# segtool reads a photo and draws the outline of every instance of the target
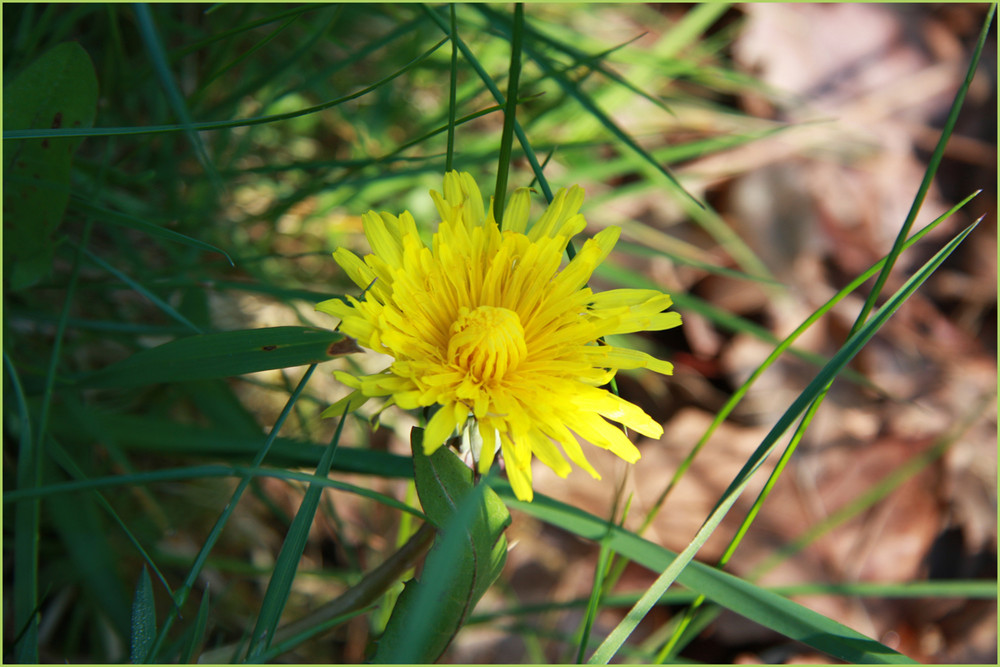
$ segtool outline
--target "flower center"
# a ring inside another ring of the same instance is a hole
[[[524,331],[517,313],[503,307],[481,306],[471,310],[462,307],[459,317],[451,327],[448,348],[448,357],[451,362],[464,369],[478,381],[488,382],[500,379],[507,373],[514,370],[527,353],[524,336]]]

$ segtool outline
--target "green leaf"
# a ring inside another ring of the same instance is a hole
[[[146,663],[151,657],[150,653],[156,634],[155,606],[151,579],[145,566],[141,572],[133,600],[131,619],[131,663],[136,664]]]
[[[50,270],[54,251],[53,236],[61,222],[68,204],[72,157],[81,143],[79,138],[4,140],[4,273],[12,289],[21,289],[36,283]],[[4,88],[3,125],[5,129],[57,128],[84,128],[93,126],[97,104],[97,81],[93,65],[86,51],[77,42],[66,42],[53,47],[28,66]]]
[[[425,561],[420,581],[408,581],[391,616],[373,659],[374,663],[429,663],[438,659],[469,616],[475,605],[499,574],[506,559],[507,543],[504,531],[510,522],[509,512],[494,491],[484,484],[472,485],[472,471],[449,449],[443,446],[429,456],[423,453],[422,430],[414,429],[411,439],[416,486],[421,503],[431,523],[441,530]]]
[[[80,380],[86,387],[132,387],[149,384],[229,377],[254,372],[318,363],[359,351],[354,341],[343,334],[318,328],[289,326],[204,334],[182,338],[136,354]]]

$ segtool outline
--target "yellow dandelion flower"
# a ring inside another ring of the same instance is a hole
[[[566,457],[598,479],[576,437],[611,451],[632,464],[641,457],[637,448],[611,420],[653,439],[661,437],[663,428],[640,408],[601,388],[621,369],[644,368],[671,375],[673,365],[639,351],[597,344],[606,335],[672,328],[682,323],[678,312],[664,312],[672,303],[669,295],[650,289],[617,289],[594,294],[585,284],[616,243],[621,229],[609,227],[586,241],[573,259],[560,268],[568,241],[586,227],[579,210],[585,194],[579,186],[560,190],[542,216],[528,229],[529,195],[525,187],[512,194],[500,226],[485,208],[479,188],[468,173],[447,172],[442,193],[430,192],[442,220],[428,248],[420,238],[412,214],[366,213],[362,224],[373,253],[361,258],[341,247],[333,257],[355,283],[366,290],[363,298],[331,299],[316,308],[341,319],[340,329],[368,348],[391,356],[395,360],[381,373],[359,377],[336,371],[337,379],[367,396],[385,396],[405,410],[440,405],[427,424],[423,444],[429,454],[466,426],[486,444],[478,453],[478,469],[485,474],[499,448],[517,498],[532,500],[531,461],[534,456],[564,478],[571,469]]]

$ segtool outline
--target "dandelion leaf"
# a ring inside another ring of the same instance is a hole
[[[438,659],[474,609],[476,604],[500,573],[506,559],[507,543],[504,532],[510,521],[510,515],[501,499],[484,484],[472,485],[472,472],[449,448],[441,447],[428,457],[423,451],[422,430],[415,429],[411,438],[417,492],[425,513],[439,532],[424,564],[420,579],[407,582],[398,600],[373,658],[374,663],[429,663]]]

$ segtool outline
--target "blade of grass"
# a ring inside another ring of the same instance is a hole
[[[421,519],[426,519],[422,512],[390,496],[345,482],[296,471],[236,465],[214,464],[179,468],[165,468],[153,471],[84,479],[73,481],[46,484],[32,489],[17,490],[5,492],[3,496],[4,504],[11,502],[19,503],[38,498],[46,498],[71,493],[78,493],[117,487],[190,480],[205,478],[236,477],[253,479],[263,477],[302,482],[322,487],[345,491],[373,500]]]
[[[520,2],[515,4],[511,43],[511,51],[506,105],[504,111],[504,122],[502,130],[497,171],[497,178],[493,203],[494,218],[498,225],[502,225],[513,140],[513,136],[521,66],[522,39],[524,31],[524,5]]]
[[[323,489],[320,485],[310,484],[289,529],[278,556],[259,611],[256,625],[250,639],[247,662],[257,662],[270,647],[282,613],[288,600],[298,564],[302,557]],[[315,472],[318,477],[325,477],[329,474],[342,432],[347,413],[345,409],[331,442],[324,452]]]
[[[995,580],[975,579],[971,580],[935,580],[904,582],[879,582],[807,583],[762,587],[766,592],[784,597],[835,596],[855,598],[888,599],[989,599],[996,598],[998,586]],[[547,602],[519,605],[515,607],[477,613],[470,619],[469,624],[487,624],[506,617],[530,616],[584,608],[590,603],[589,596],[556,602]],[[605,595],[601,600],[605,608],[630,607],[641,597],[641,592],[631,592]],[[657,604],[674,605],[692,602],[699,594],[692,590],[670,589],[660,599]]]
[[[575,100],[616,138],[629,149],[639,155],[652,166],[680,193],[697,207],[705,206],[684,189],[669,170],[653,157],[603,111],[596,104],[591,97],[582,91],[577,84],[564,74],[560,73],[550,60],[535,50],[529,40],[524,46],[524,50],[538,65],[544,73],[555,81],[563,91]],[[475,6],[494,27],[503,26],[506,30],[506,22],[501,15],[484,5]]]
[[[98,426],[122,448],[187,459],[191,457],[231,460],[252,460],[259,449],[259,433],[237,433],[230,427],[200,427],[162,418],[108,413],[94,409],[90,415]],[[367,449],[339,447],[333,466],[337,471],[392,478],[412,478],[411,457]],[[274,442],[269,460],[275,465],[289,467],[316,466],[323,450],[322,445],[289,438],[277,437]],[[53,425],[56,435],[65,440],[75,440],[80,437],[81,425],[73,419]]]
[[[196,618],[194,624],[191,628],[190,635],[185,643],[181,654],[180,663],[187,664],[191,662],[194,657],[197,648],[202,643],[207,625],[208,614],[210,607],[210,597],[209,590],[207,587],[203,593]]]
[[[758,565],[747,575],[748,580],[754,581],[837,526],[870,508],[942,456],[982,414],[989,404],[995,403],[995,394],[983,397],[960,421],[957,425],[921,454],[906,461],[869,489],[808,529],[791,543],[779,549]],[[702,627],[717,616],[717,609],[700,608],[705,596],[697,596],[685,612],[675,633],[663,644],[657,662],[671,661],[685,644],[698,634],[691,629]],[[746,521],[715,566],[722,568],[738,544],[737,538],[745,534]],[[931,582],[910,582],[920,584]],[[759,503],[755,503],[754,508],[759,507]]]
[[[710,536],[749,483],[751,478],[776,445],[777,440],[791,424],[815,399],[888,319],[937,268],[978,223],[966,228],[933,257],[893,295],[871,320],[859,329],[821,371],[792,404],[771,430],[724,493],[722,497],[692,541],[669,567],[663,572],[621,623],[612,631],[590,659],[591,663],[606,664],[617,652],[655,602],[677,578],[680,573]]]
[[[457,109],[456,98],[457,94],[458,48],[456,41],[457,31],[455,5],[453,1],[449,5],[451,56],[449,78],[449,99],[447,133],[447,145],[445,171],[450,172],[453,167],[455,130]]]
[[[22,437],[19,452],[17,475],[19,489],[30,489],[41,485],[44,444],[48,435],[48,425],[56,379],[57,369],[70,311],[76,292],[84,253],[92,230],[92,223],[88,220],[85,224],[82,237],[75,254],[45,377],[45,382],[38,420],[33,439],[30,418],[24,395],[13,366],[6,354],[4,358],[14,383],[22,418]],[[38,656],[38,572],[40,505],[36,500],[21,507],[15,515],[15,551],[21,570],[14,582],[15,614],[15,627],[27,627],[15,649],[15,654],[20,662],[37,662]]]
[[[527,137],[519,123],[514,119],[514,132],[517,137],[547,202],[552,203],[553,193]],[[466,60],[475,71],[496,101],[502,106],[506,105],[506,100],[495,83],[463,40],[456,34],[453,39]],[[451,34],[448,25],[434,10],[421,3],[421,8],[438,26],[444,33]]]
[[[906,219],[899,232],[887,257],[883,260],[881,269],[860,313],[852,326],[849,337],[853,336],[861,329],[879,296],[898,257],[906,247],[907,238],[942,158],[945,147],[953,129],[964,100],[965,94],[974,76],[977,65],[995,9],[995,4],[989,14],[983,28],[964,81],[956,95],[947,120]],[[801,440],[832,386],[832,378],[808,407],[780,458],[738,529],[721,556],[717,566],[723,568],[735,551],[753,522]],[[665,658],[670,655],[691,620],[704,600],[704,597],[698,597],[687,610],[676,631],[663,648],[659,657]]]
[[[228,503],[221,513],[197,555],[195,561],[181,587],[174,595],[175,611],[167,616],[158,634],[150,655],[152,660],[156,659],[157,654],[174,622],[182,609],[203,567],[208,556],[218,539],[229,518],[250,482],[252,475],[247,474],[241,479]],[[251,468],[255,470],[259,468],[268,454],[277,435],[309,380],[317,365],[313,364],[309,366],[293,393],[289,398],[265,441],[252,462]]]
[[[87,198],[71,194],[72,203],[76,209],[93,216],[99,221],[126,227],[144,232],[150,235],[159,237],[182,244],[223,255],[231,266],[235,266],[230,255],[218,247],[142,219],[95,205]]]
[[[40,516],[40,505],[37,499],[17,507],[14,517],[14,540],[15,574],[13,585],[14,623],[18,636],[14,644],[16,658],[20,663],[38,662],[38,555]],[[41,485],[40,458],[32,436],[31,417],[20,378],[5,349],[3,355],[4,367],[9,377],[17,405],[20,431],[17,466],[17,489],[25,491],[33,491]]]
[[[152,558],[142,545],[133,532],[123,520],[114,508],[101,493],[95,491],[96,500],[105,511],[118,525],[145,562],[144,568],[151,568],[159,581],[170,595],[174,595],[165,577]],[[66,450],[56,442],[50,440],[50,453],[52,460],[61,467],[75,480],[81,482],[88,482],[88,476],[72,458]],[[36,487],[35,491],[43,491],[44,487]]]
[[[333,600],[312,611],[305,617],[281,627],[276,632],[271,655],[278,650],[287,651],[302,641],[335,624],[336,620],[346,615],[355,614],[368,607],[398,581],[400,576],[412,567],[414,563],[430,546],[437,531],[431,524],[425,523],[401,548],[391,554],[385,561],[365,575],[362,580]],[[200,662],[210,664],[229,660],[240,651],[242,641],[206,651],[200,658]]]
[[[131,623],[131,646],[130,659],[132,664],[141,664],[146,662],[156,634],[155,603],[151,581],[147,570],[143,566],[135,591],[132,608]]]
[[[126,284],[153,304],[166,315],[190,329],[196,334],[202,334],[201,329],[191,322],[174,308],[134,279],[91,252],[81,245],[81,249],[91,261]]]
[[[905,657],[847,627],[792,601],[707,565],[695,561],[681,571],[678,582],[687,588],[703,593],[721,605],[783,635],[850,662],[905,662]],[[518,501],[507,483],[494,480],[493,487],[510,507],[588,540],[597,541],[608,531],[607,520],[539,494],[530,503]],[[608,540],[609,547],[653,571],[665,571],[679,556],[628,531],[614,527]]]
[[[167,97],[168,102],[179,122],[200,163],[207,173],[217,192],[224,191],[223,183],[200,137],[192,126],[192,120],[185,101],[174,79],[150,9],[146,3],[135,3],[133,8],[139,32],[153,65],[154,70]]]
[[[718,412],[707,429],[679,466],[668,483],[647,514],[638,531],[641,535],[652,522],[677,484],[721,423],[728,417],[760,376],[806,331],[839,302],[873,276],[885,265],[886,258],[882,258],[843,288],[810,315],[790,334],[777,344],[768,356],[735,391]],[[903,250],[908,249],[944,221],[950,217],[979,193],[977,191],[917,232],[904,243]]]
[[[49,129],[8,130],[3,133],[3,139],[104,136],[118,136],[155,133],[216,130],[257,125],[292,119],[305,115],[322,111],[363,96],[397,78],[426,60],[441,46],[448,41],[446,37],[399,70],[353,93],[316,105],[295,111],[264,116],[225,121],[193,122],[189,125],[154,125],[139,127],[110,127],[57,130]]]

